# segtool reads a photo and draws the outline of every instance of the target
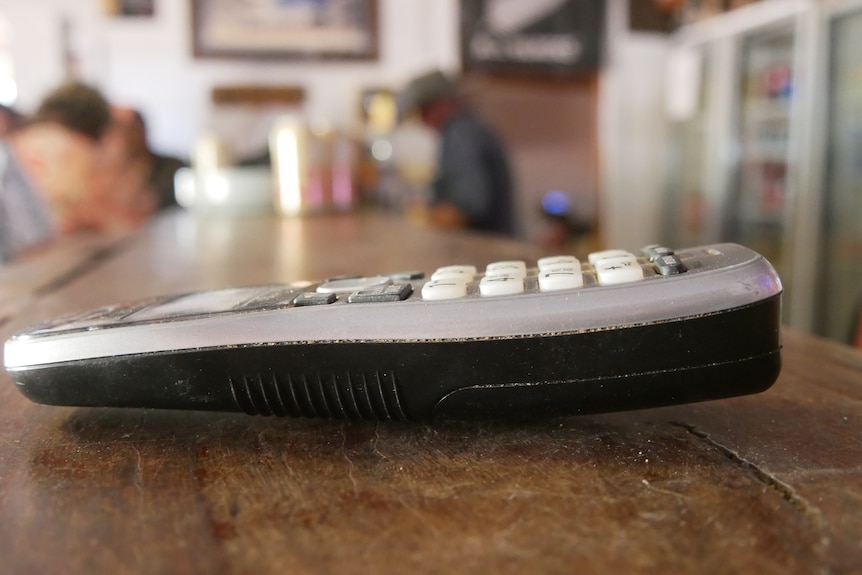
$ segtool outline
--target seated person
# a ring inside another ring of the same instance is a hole
[[[428,210],[428,222],[441,227],[463,227],[506,234],[514,234],[513,200],[513,186],[506,151],[497,135],[465,103],[456,82],[439,71],[433,71],[413,79],[398,97],[399,115],[403,118],[406,114],[418,111],[422,121],[441,136],[436,178],[433,183],[431,203]]]
[[[18,111],[11,107],[6,105],[0,104],[0,137],[4,138],[12,134],[21,124],[23,120],[22,116]]]
[[[79,83],[70,83],[61,86],[46,96],[33,116],[10,137],[11,147],[31,181],[46,201],[58,232],[65,233],[81,229],[103,232],[129,229],[141,224],[152,214],[158,203],[154,192],[142,177],[134,173],[116,150],[117,138],[112,136],[113,128],[109,105],[101,93],[93,87]]]
[[[145,170],[147,184],[154,190],[158,198],[160,208],[176,205],[174,182],[174,175],[179,168],[187,167],[188,163],[177,158],[156,153],[150,146],[147,134],[146,122],[142,113],[137,110],[129,108],[112,108],[112,114],[115,123],[124,133],[130,162],[141,166]]]
[[[28,250],[45,243],[54,236],[54,228],[48,206],[26,176],[5,142],[0,142],[0,264],[10,261]]]

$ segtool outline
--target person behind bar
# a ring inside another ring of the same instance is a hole
[[[445,228],[463,227],[509,235],[514,234],[513,201],[513,186],[506,150],[496,133],[484,123],[465,101],[456,82],[440,71],[435,70],[412,79],[398,96],[398,109],[400,119],[418,112],[423,123],[439,134],[440,140],[436,176],[432,184],[431,198],[426,217],[431,224]]]

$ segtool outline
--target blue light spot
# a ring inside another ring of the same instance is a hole
[[[561,191],[557,190],[553,190],[546,193],[541,200],[542,207],[545,212],[552,215],[564,215],[569,213],[571,204],[568,195]]]

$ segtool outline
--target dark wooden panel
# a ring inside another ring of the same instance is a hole
[[[294,86],[223,86],[212,89],[211,96],[212,102],[217,105],[236,104],[275,104],[298,105],[303,103],[305,98],[305,88]]]
[[[598,76],[571,79],[539,78],[498,75],[471,74],[465,80],[467,94],[480,114],[499,132],[509,151],[517,189],[518,220],[528,239],[535,240],[542,230],[544,222],[540,210],[543,194],[553,190],[562,191],[570,197],[574,214],[598,227],[599,150],[598,145]]]

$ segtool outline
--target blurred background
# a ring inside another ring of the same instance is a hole
[[[72,78],[98,87],[113,106],[137,111],[145,119],[148,147],[199,171],[206,165],[247,169],[241,177],[254,180],[254,169],[272,163],[273,134],[292,118],[308,133],[306,162],[327,168],[331,204],[347,209],[366,204],[407,214],[424,197],[435,170],[436,136],[416,121],[396,122],[395,96],[412,77],[434,68],[458,76],[473,107],[496,129],[509,151],[514,179],[517,236],[555,249],[634,248],[655,242],[678,246],[734,240],[759,250],[776,265],[785,283],[785,323],[849,344],[856,335],[862,299],[862,0],[541,0],[27,0],[0,0],[0,102],[26,117],[58,85]]]

